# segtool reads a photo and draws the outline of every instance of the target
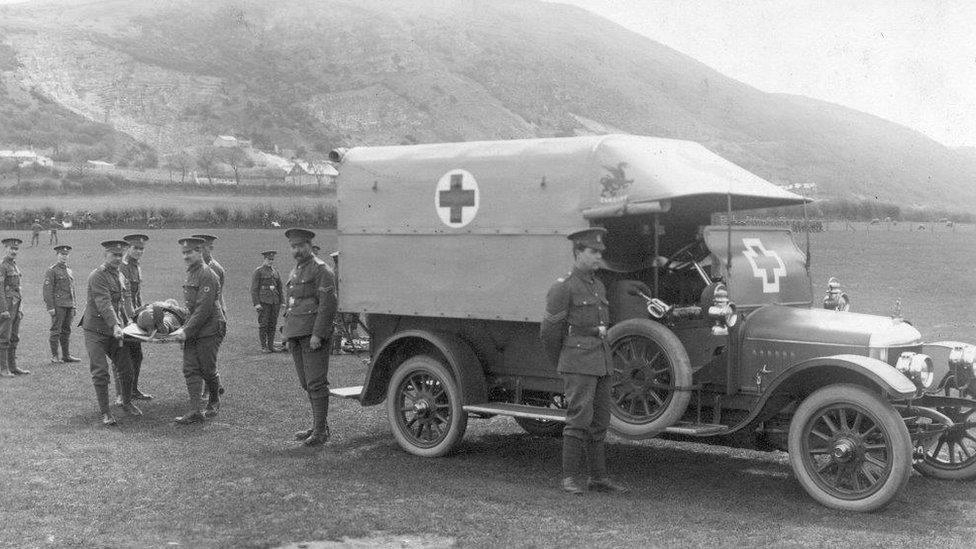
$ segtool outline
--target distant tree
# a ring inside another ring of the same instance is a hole
[[[205,174],[210,184],[213,184],[213,172],[215,171],[218,162],[217,151],[214,147],[205,147],[198,152],[196,159],[196,164]]]
[[[253,163],[243,150],[236,148],[223,148],[218,151],[217,157],[219,161],[225,163],[230,166],[234,174],[235,181],[238,186],[240,185],[240,169],[253,167]]]
[[[17,184],[20,185],[21,181],[21,174],[20,163],[15,159],[5,159],[0,161],[0,175],[5,175],[9,173],[15,174]]]
[[[185,184],[189,170],[194,166],[194,160],[187,150],[182,150],[168,157],[166,163],[167,167],[175,171],[180,172],[180,182]]]

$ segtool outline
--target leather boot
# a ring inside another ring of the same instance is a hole
[[[208,387],[207,391],[209,395],[208,398],[208,403],[203,414],[205,418],[210,418],[215,417],[218,413],[220,408],[219,389],[215,388],[208,382]]]
[[[109,402],[108,387],[106,386],[98,385],[94,387],[99,408],[101,415],[102,424],[106,426],[116,425],[117,421],[112,414],[109,407]]]
[[[152,395],[141,392],[138,388],[139,376],[141,368],[141,365],[137,367],[133,365],[132,387],[131,394],[131,400],[142,400],[146,401],[154,399]]]
[[[19,369],[16,364],[16,346],[12,346],[8,348],[7,366],[10,372],[16,375],[29,375],[31,372],[28,370]]]
[[[62,361],[66,363],[76,363],[81,361],[80,359],[72,356],[69,351],[70,343],[70,336],[66,335],[62,335],[60,340],[60,344],[62,353]]]
[[[298,431],[294,433],[294,437],[296,441],[304,441],[310,437],[314,429],[310,428],[309,429]]]
[[[303,445],[311,447],[321,445],[328,441],[331,435],[327,420],[328,416],[329,397],[310,397],[313,417],[313,429],[308,438],[304,440]]]
[[[55,339],[50,339],[49,344],[51,353],[51,357],[50,362],[53,364],[58,364],[62,362],[59,357],[58,350],[58,341]]]
[[[590,455],[589,454],[590,476],[587,483],[588,489],[600,492],[611,493],[628,493],[629,489],[612,481],[608,475],[606,465],[606,456],[605,441],[591,441],[589,445]]]
[[[14,375],[9,371],[7,363],[7,353],[5,348],[0,348],[0,377],[14,377]]]
[[[128,371],[123,373],[119,376],[122,393],[122,409],[128,414],[132,416],[142,416],[142,411],[131,402],[133,376],[131,370]]]
[[[174,419],[177,424],[186,425],[198,422],[204,421],[204,417],[200,410],[201,398],[200,398],[203,382],[199,379],[188,380],[186,381],[190,402],[190,406],[188,411],[183,415]]]
[[[584,442],[576,437],[568,436],[563,436],[563,443],[562,457],[563,471],[562,490],[577,495],[582,495],[585,491],[580,481],[585,453]]]

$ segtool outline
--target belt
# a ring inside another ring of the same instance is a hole
[[[583,327],[570,325],[568,328],[568,335],[573,336],[584,336],[597,337],[602,339],[606,337],[606,331],[604,326],[589,326]],[[600,331],[602,327],[604,330]]]

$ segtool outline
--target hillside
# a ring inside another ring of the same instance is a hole
[[[205,144],[217,133],[234,133],[269,151],[275,146],[323,151],[336,146],[511,138],[584,133],[601,126],[636,133],[694,140],[777,184],[816,182],[820,196],[871,198],[908,205],[925,204],[967,211],[976,206],[976,158],[965,151],[950,149],[912,130],[866,114],[808,98],[764,93],[727,77],[682,54],[578,8],[526,0],[467,0],[461,3],[432,0],[288,0],[272,3],[255,0],[220,0],[206,3],[177,0],[109,0],[0,7],[0,31],[20,65],[14,72],[19,87],[36,90],[86,118],[103,121],[164,153]]]

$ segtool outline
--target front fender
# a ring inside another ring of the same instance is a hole
[[[444,332],[421,330],[407,330],[396,334],[383,342],[377,351],[367,371],[361,401],[365,406],[378,404],[385,401],[388,383],[394,370],[407,358],[421,354],[430,354],[442,359],[454,375],[462,396],[462,404],[473,404],[487,402],[487,386],[481,362],[467,344],[455,336]]]
[[[801,400],[818,389],[829,385],[845,383],[854,383],[880,391],[891,401],[910,400],[916,396],[917,388],[913,382],[890,365],[880,360],[861,355],[841,354],[809,359],[795,364],[782,371],[779,375],[771,380],[769,386],[759,399],[751,414],[731,430],[735,431],[758,421],[764,421],[773,416],[787,404],[797,400]]]
[[[835,383],[834,379],[827,375],[811,375],[811,373],[826,373],[825,369],[846,372],[860,376],[869,381],[892,400],[908,400],[916,395],[917,387],[911,380],[886,362],[862,355],[846,354],[812,358],[792,365],[771,381],[768,392],[772,393],[780,388],[798,380],[805,381],[814,377],[814,382],[823,381],[820,386]]]

